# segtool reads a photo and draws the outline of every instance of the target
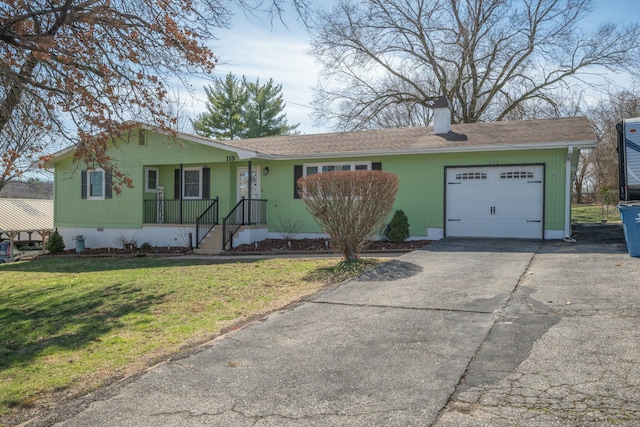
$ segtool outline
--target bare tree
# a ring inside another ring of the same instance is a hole
[[[334,121],[336,129],[359,129],[377,126],[395,126],[394,120],[384,120],[385,115],[393,116],[398,107],[422,117],[437,96],[445,95],[453,105],[453,122],[471,122],[507,119],[520,116],[532,106],[541,111],[553,111],[560,101],[559,89],[581,84],[586,74],[605,70],[630,71],[634,64],[629,59],[640,46],[640,25],[603,24],[589,34],[580,30],[579,23],[591,10],[591,0],[536,0],[517,2],[497,0],[342,0],[329,12],[319,12],[314,24],[311,53],[324,65],[320,84],[315,91],[315,119]]]
[[[153,125],[170,130],[175,119],[166,108],[166,82],[173,79],[184,82],[197,74],[204,76],[212,72],[217,59],[205,43],[214,36],[214,30],[227,25],[232,5],[238,5],[252,11],[265,9],[276,14],[288,3],[303,11],[307,0],[7,0],[0,9],[0,135],[3,141],[12,140],[8,125],[13,120],[31,119],[32,126],[58,133],[77,148],[76,157],[113,168],[113,177],[122,184],[131,185],[131,179],[119,173],[106,153],[107,141],[124,131],[123,122],[141,117],[153,117]],[[19,108],[26,100],[34,104],[33,115]]]
[[[591,155],[592,179],[594,183],[594,191],[602,193],[611,191],[615,192],[619,188],[618,171],[617,134],[615,125],[625,119],[640,117],[640,90],[634,88],[610,94],[607,98],[602,99],[587,113],[590,119],[598,140],[597,144]]]
[[[38,160],[62,147],[56,141],[56,135],[52,126],[46,122],[47,116],[42,114],[38,109],[38,104],[25,97],[16,109],[14,114],[6,124],[4,131],[0,133],[0,192],[9,182],[23,178],[27,174],[32,175],[39,171]]]
[[[330,236],[332,247],[342,254],[345,261],[354,260],[372,237],[385,223],[392,210],[399,184],[397,176],[388,172],[376,171],[333,171],[300,178],[296,184],[307,208],[323,231]]]
[[[585,192],[593,192],[595,184],[594,179],[594,165],[596,161],[594,149],[581,151],[580,156],[574,180],[573,181],[573,192],[576,197],[576,203],[581,204],[583,201],[583,196]]]

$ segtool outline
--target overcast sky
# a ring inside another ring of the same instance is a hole
[[[244,75],[252,82],[259,77],[262,83],[271,78],[278,84],[282,84],[284,97],[287,104],[285,110],[290,124],[300,123],[299,129],[303,134],[321,133],[330,131],[329,126],[315,127],[311,118],[312,87],[316,84],[319,67],[306,52],[310,48],[308,34],[296,21],[294,15],[285,15],[284,20],[287,28],[278,21],[272,26],[266,18],[262,23],[257,17],[247,17],[239,13],[234,19],[231,28],[217,31],[218,40],[212,42],[211,46],[221,62],[216,68],[214,75],[219,77],[224,76],[230,72],[240,77]],[[595,12],[586,20],[585,25],[596,25],[604,21],[621,22],[628,22],[640,20],[640,0],[594,0]],[[205,94],[201,87],[208,83],[204,81],[195,81],[196,98],[189,108],[196,112],[204,111]]]

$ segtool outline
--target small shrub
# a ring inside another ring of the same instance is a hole
[[[290,240],[294,239],[299,232],[303,224],[301,220],[297,219],[295,220],[291,218],[287,217],[278,217],[279,223],[277,230],[282,239],[286,240]]]
[[[122,235],[117,238],[117,242],[120,244],[123,249],[131,251],[136,250],[138,247],[137,240],[134,238],[128,238]]]
[[[152,247],[150,243],[148,242],[144,242],[140,247],[140,249],[144,251],[148,251],[152,249]]]
[[[56,229],[49,237],[45,248],[49,253],[53,254],[60,253],[64,251],[65,245],[63,239],[59,234]]]
[[[389,228],[388,236],[391,241],[396,243],[404,242],[408,238],[410,234],[409,229],[409,223],[408,218],[405,213],[401,210],[396,210],[392,219],[390,223]]]

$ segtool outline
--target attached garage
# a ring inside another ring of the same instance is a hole
[[[446,201],[446,236],[455,237],[533,238],[538,239],[543,238],[544,220],[544,165],[510,165],[500,166],[446,167],[445,193]]]

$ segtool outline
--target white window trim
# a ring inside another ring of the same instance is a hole
[[[182,186],[182,191],[183,199],[194,199],[192,200],[202,199],[203,182],[202,175],[202,167],[183,167]],[[199,187],[198,196],[186,196],[185,185],[186,187],[186,182],[185,175],[187,171],[192,171],[194,170],[198,170]]]
[[[326,166],[343,166],[348,165],[351,167],[351,171],[355,171],[356,165],[367,165],[367,170],[371,172],[372,162],[368,161],[353,161],[349,162],[341,162],[319,163],[313,163],[303,164],[303,176],[306,177],[307,175],[307,169],[310,167],[318,167],[318,173],[323,173],[322,168]]]
[[[156,193],[157,191],[157,187],[159,184],[159,169],[154,167],[145,167],[145,192],[152,193]],[[149,172],[151,171],[155,171],[156,173],[156,188],[153,188],[153,189],[149,187]]]
[[[105,200],[105,193],[106,187],[105,183],[106,179],[106,175],[104,170],[100,168],[95,169],[87,169],[87,200]],[[91,174],[97,172],[102,172],[102,187],[101,196],[91,196],[91,190],[92,187],[91,182]]]

